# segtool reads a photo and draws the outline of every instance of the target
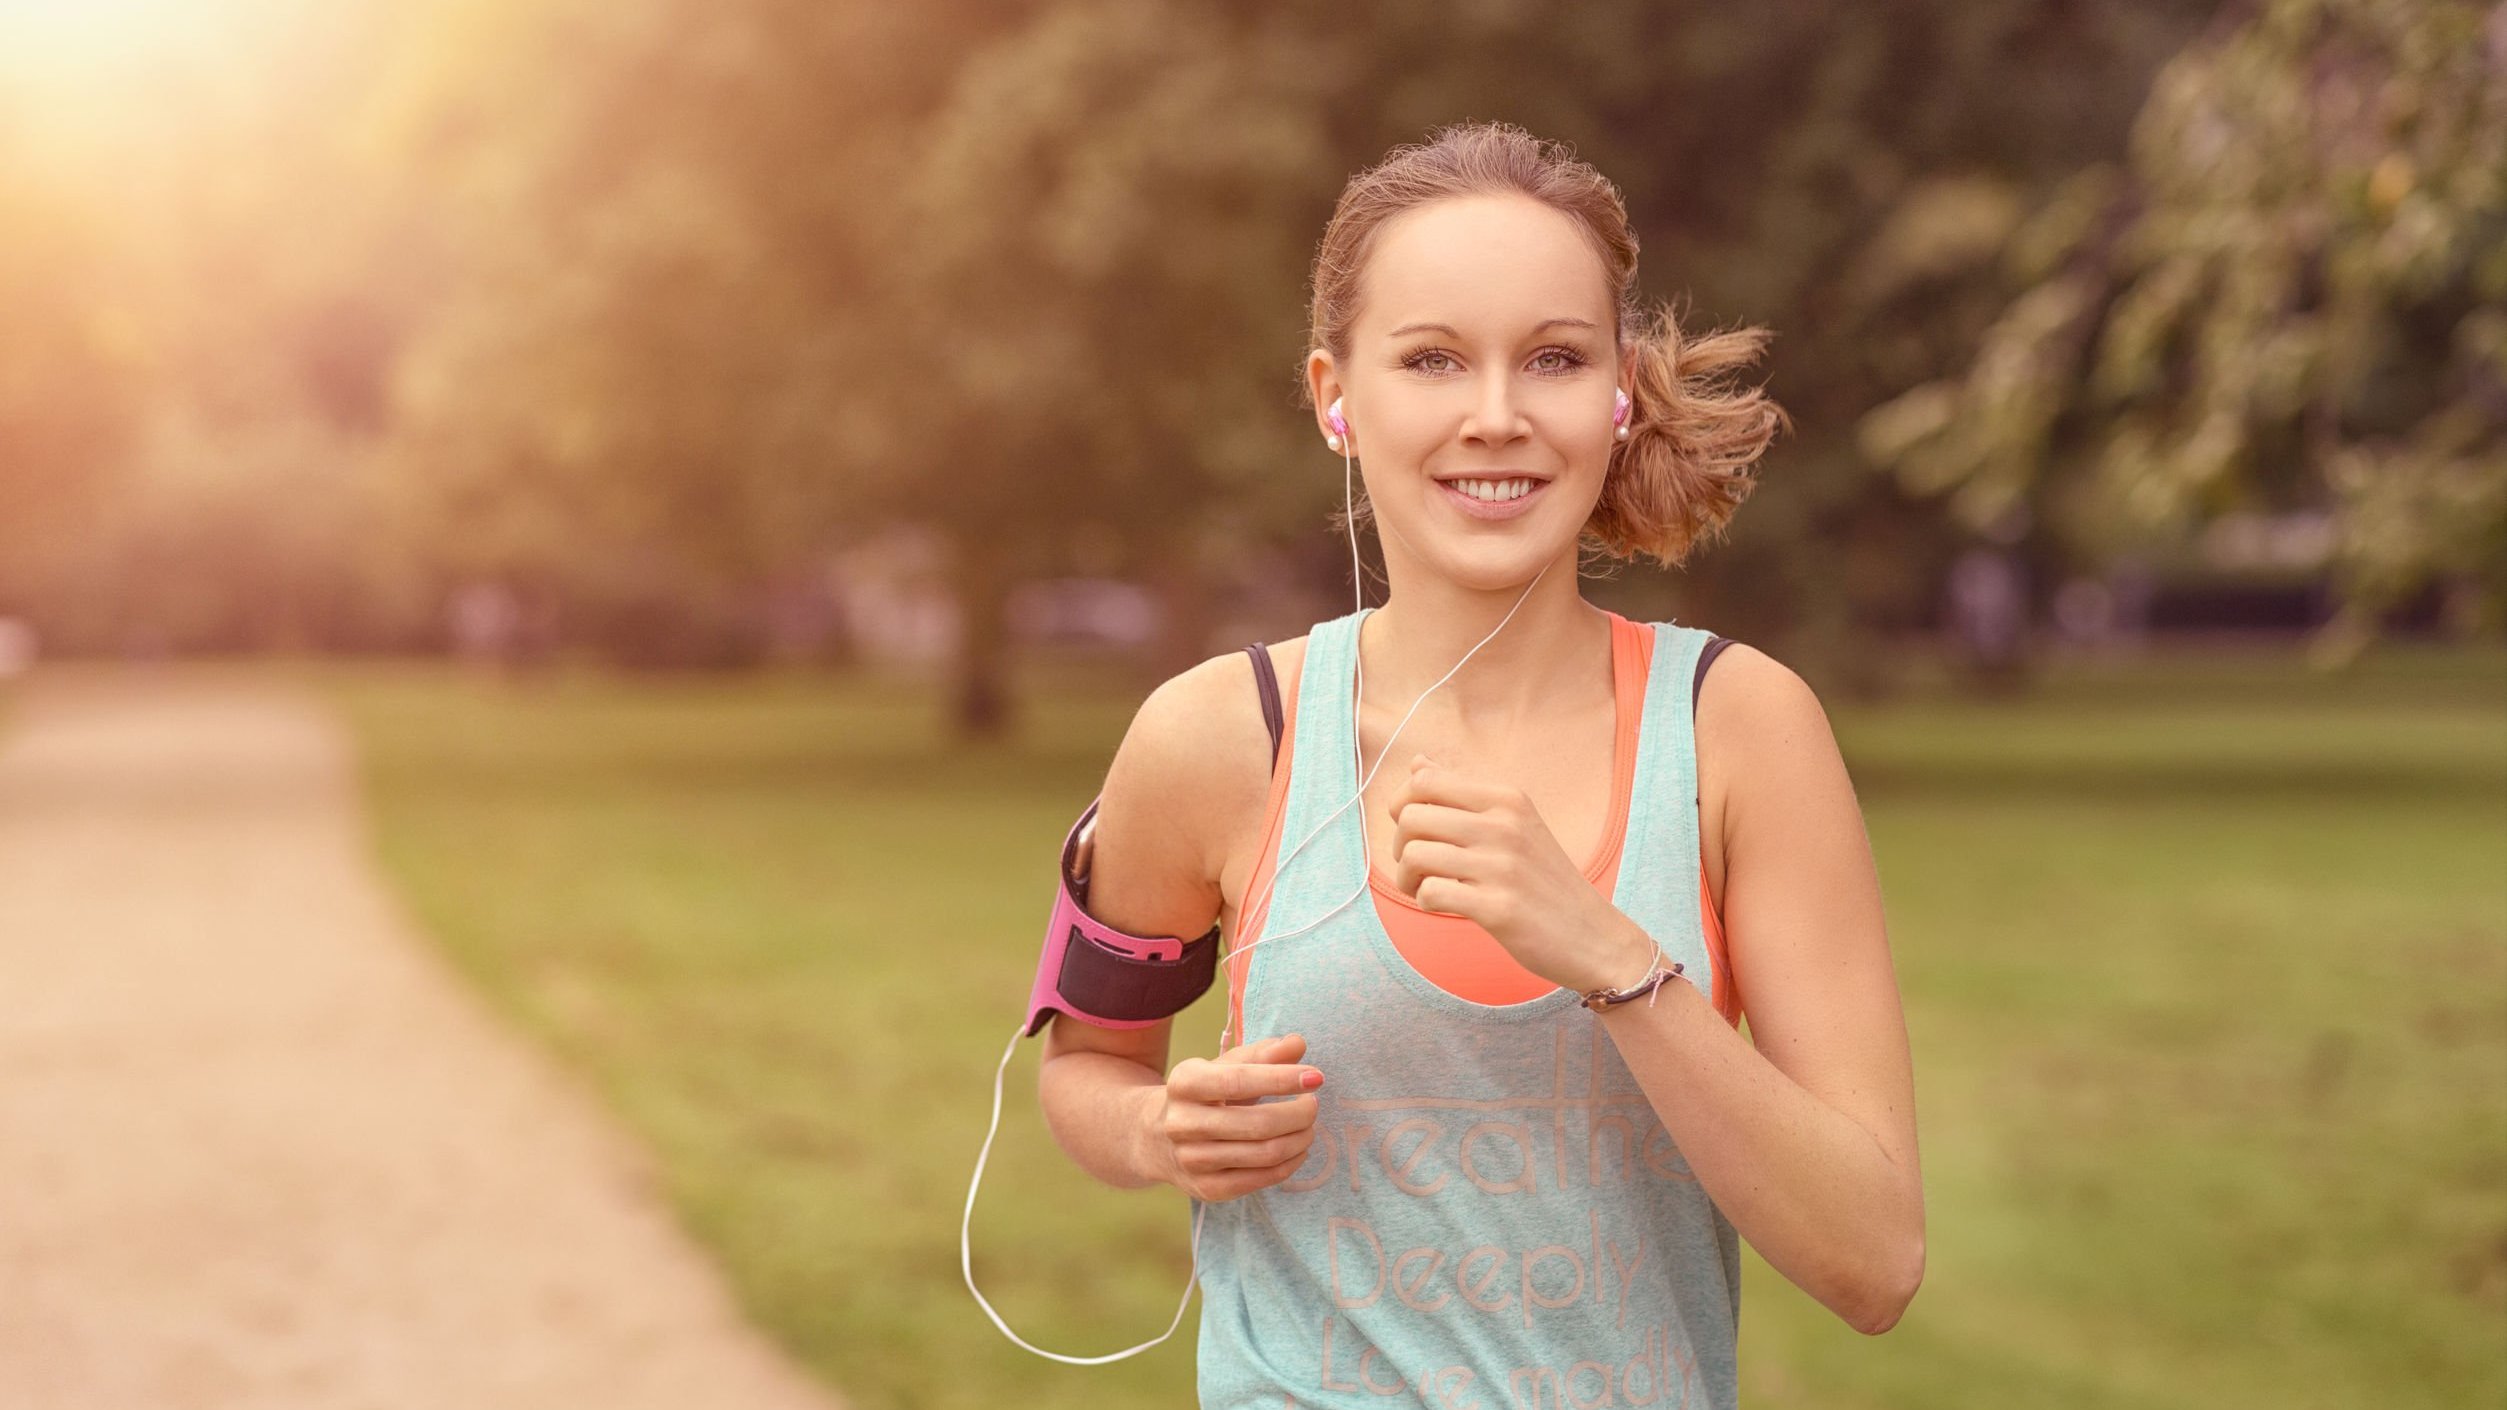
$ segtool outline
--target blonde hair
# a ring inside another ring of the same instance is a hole
[[[1742,327],[1690,338],[1667,306],[1640,304],[1636,279],[1638,244],[1617,188],[1564,144],[1541,140],[1508,123],[1476,122],[1438,127],[1425,142],[1399,146],[1345,185],[1320,243],[1311,279],[1310,348],[1324,349],[1344,366],[1351,357],[1350,333],[1359,311],[1360,275],[1380,231],[1395,216],[1441,199],[1508,193],[1526,195],[1575,219],[1596,251],[1613,295],[1618,350],[1635,350],[1629,438],[1614,445],[1601,494],[1580,536],[1581,549],[1626,560],[1644,555],[1677,567],[1696,543],[1719,534],[1755,484],[1755,466],[1778,431],[1790,427],[1789,416],[1757,386],[1735,386],[1734,375],[1754,362],[1772,335],[1763,328]],[[1297,377],[1302,403],[1313,404],[1302,356]],[[1351,517],[1363,523],[1372,512],[1361,494]]]

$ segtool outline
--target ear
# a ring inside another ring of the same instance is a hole
[[[1329,351],[1317,348],[1311,352],[1305,369],[1313,402],[1313,413],[1319,437],[1335,434],[1324,417],[1330,406],[1343,395],[1335,361]]]

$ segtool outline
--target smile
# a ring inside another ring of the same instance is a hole
[[[1549,482],[1524,478],[1507,480],[1468,480],[1439,482],[1439,494],[1468,516],[1486,520],[1510,519],[1528,512],[1533,500],[1545,491]]]

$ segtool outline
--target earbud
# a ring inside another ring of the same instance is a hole
[[[1336,434],[1327,437],[1327,445],[1334,451],[1342,450],[1345,438],[1349,435],[1348,427],[1341,413],[1342,401],[1338,397],[1326,411],[1326,420]]]
[[[1623,441],[1627,440],[1631,433],[1628,424],[1632,411],[1632,402],[1624,388],[1615,391],[1615,401],[1614,422],[1616,439]]]

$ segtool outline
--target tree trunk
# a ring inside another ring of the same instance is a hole
[[[954,728],[960,741],[991,740],[1008,736],[1014,724],[1009,682],[1010,644],[1006,614],[1007,579],[998,546],[962,537],[956,544],[954,569],[961,626],[954,687]]]
[[[1217,589],[1202,565],[1184,554],[1161,553],[1152,565],[1153,584],[1162,612],[1162,623],[1148,667],[1156,684],[1199,663],[1212,653],[1210,639],[1216,627],[1218,615]]]

